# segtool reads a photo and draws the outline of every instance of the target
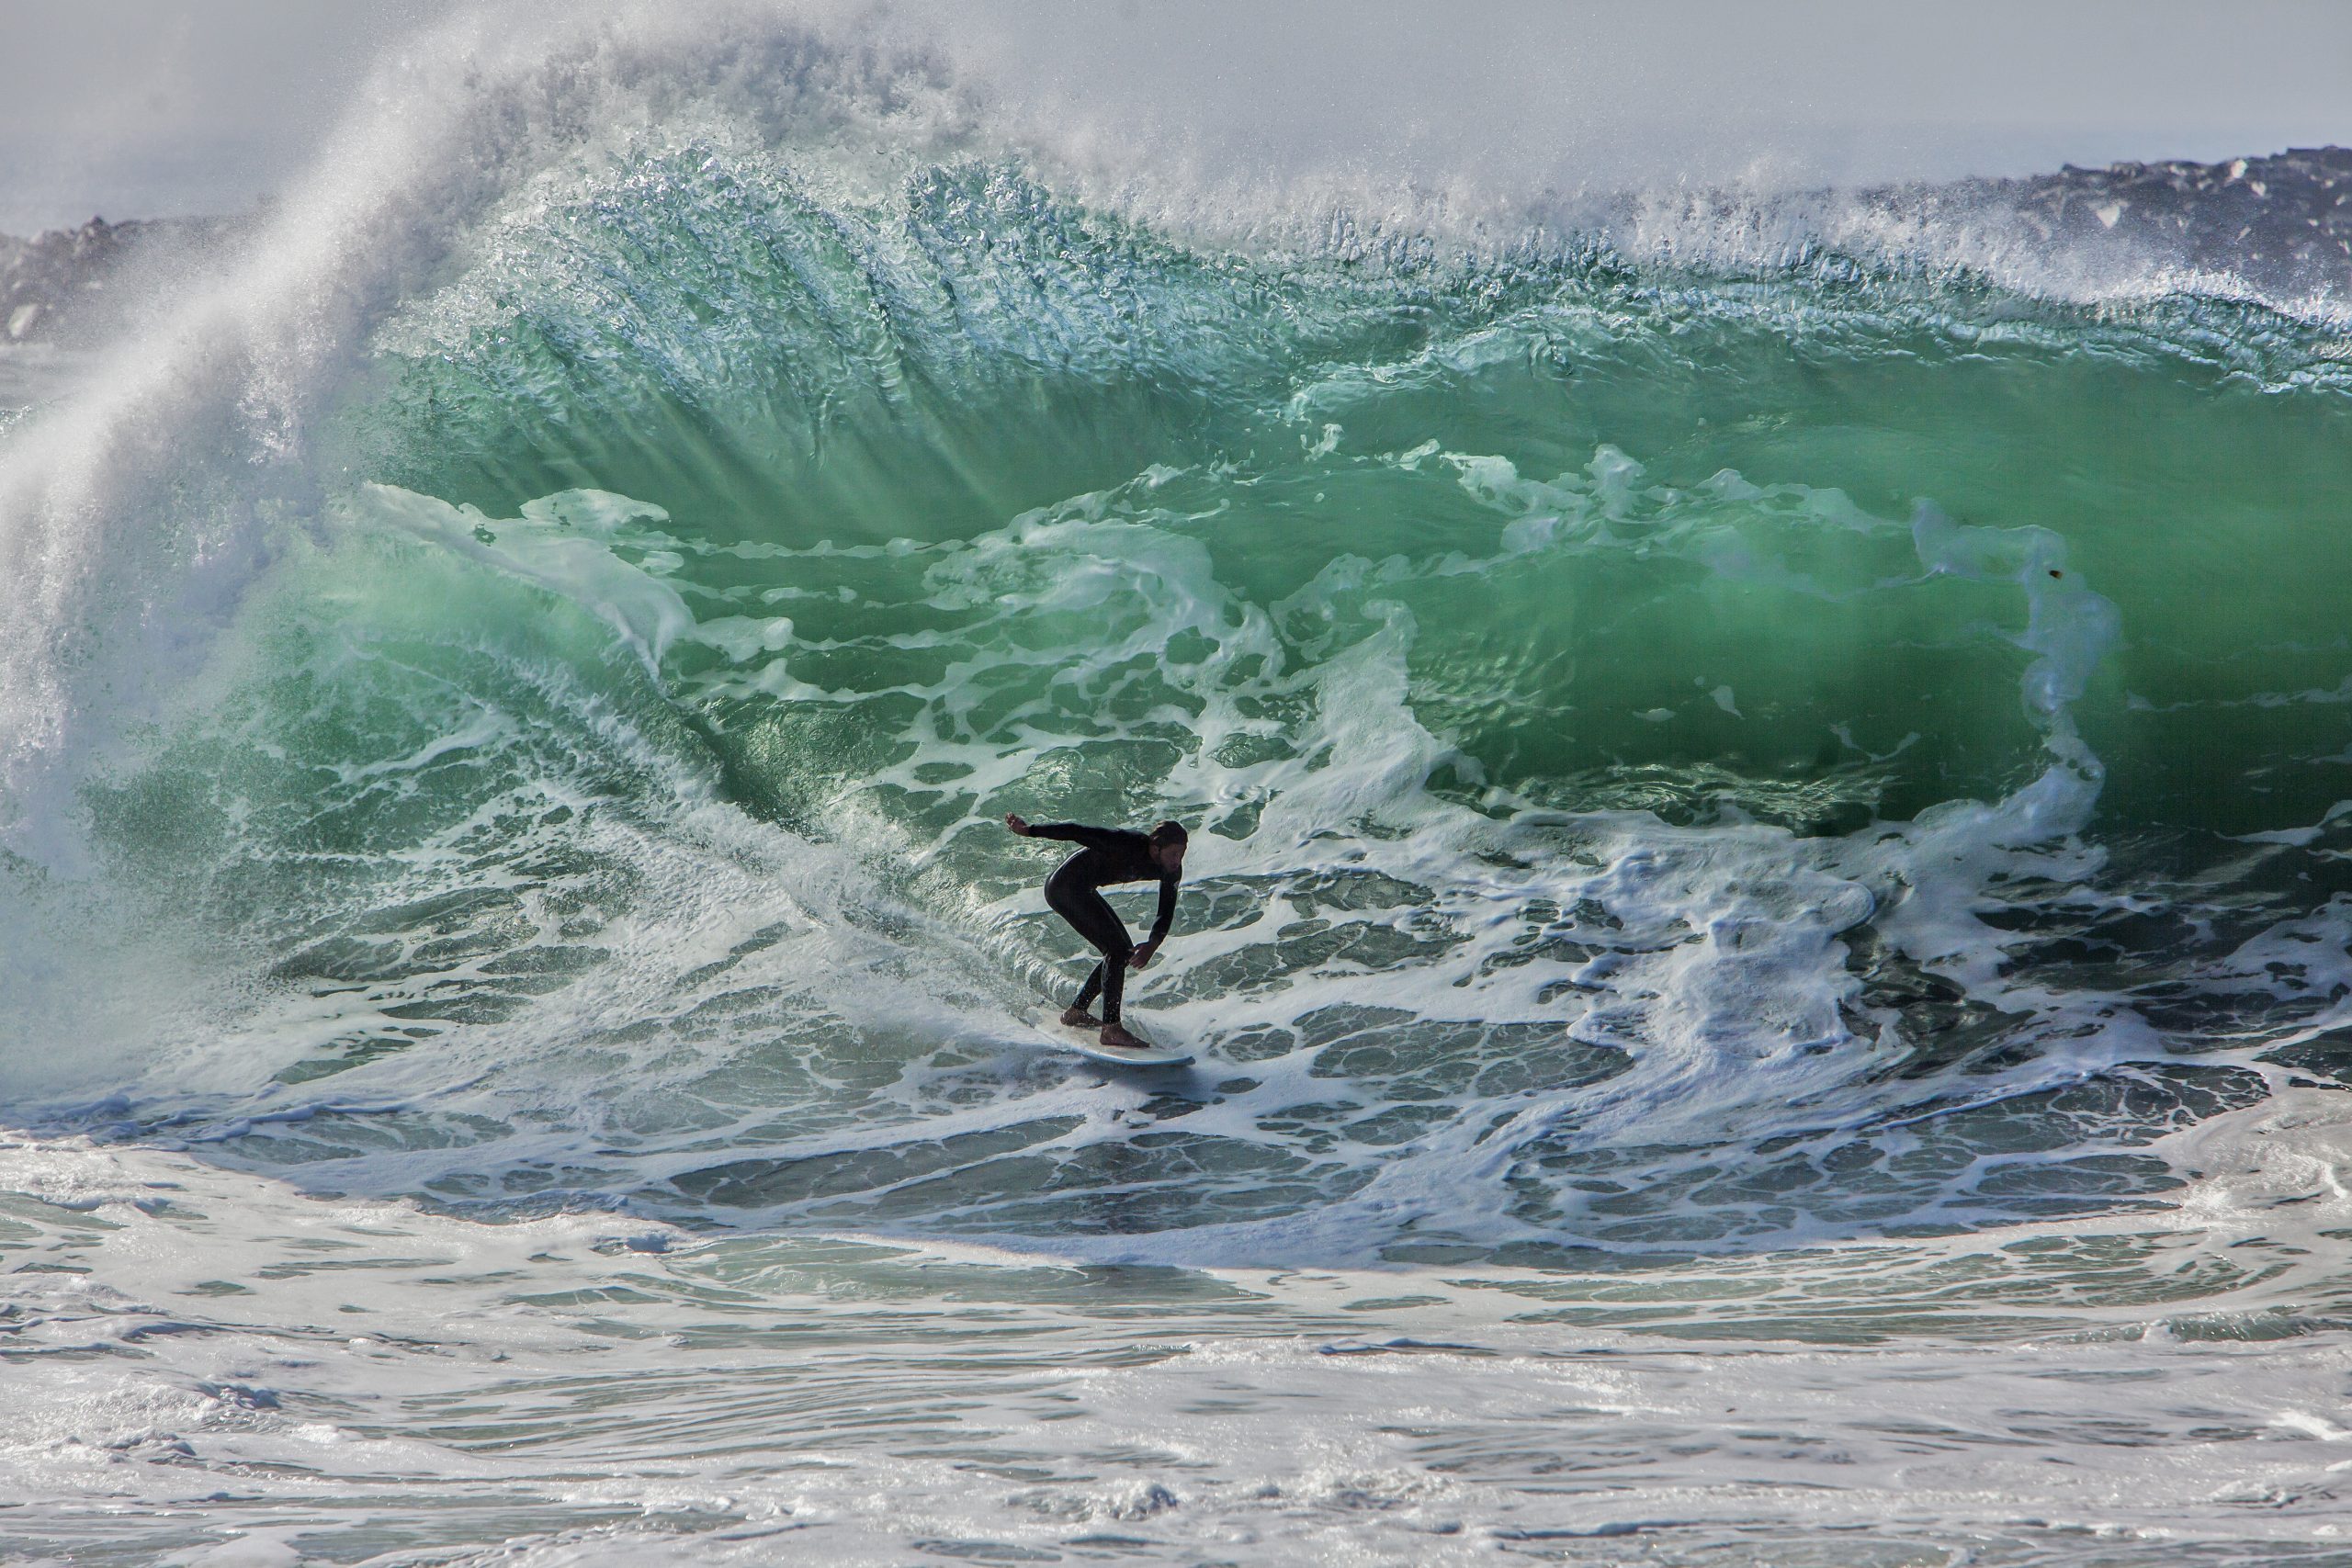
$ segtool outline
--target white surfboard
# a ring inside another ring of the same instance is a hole
[[[1140,1051],[1102,1046],[1091,1034],[1071,1031],[1068,1039],[1058,1043],[1097,1062],[1129,1067],[1169,1067],[1190,1064],[1193,1058],[1192,1053],[1180,1047],[1148,1045]]]
[[[1039,1043],[1057,1049],[1069,1050],[1098,1062],[1125,1067],[1170,1067],[1186,1065],[1194,1060],[1192,1052],[1182,1047],[1148,1045],[1139,1051],[1105,1047],[1099,1043],[1095,1031],[1069,1029],[1060,1025],[1057,1020],[1023,1019],[1035,1032]]]

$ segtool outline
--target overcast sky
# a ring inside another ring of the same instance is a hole
[[[1344,0],[899,0],[897,25],[938,39],[1007,97],[1266,163],[1341,156],[1471,166],[1529,159],[1645,181],[1679,175],[1712,181],[1762,167],[1791,178],[1876,179],[2035,170],[2128,158],[2219,157],[2352,140],[2352,0],[1981,0],[1946,6],[1895,0],[1459,0],[1450,5]],[[463,0],[0,0],[0,231],[20,232],[82,220],[234,210],[277,188],[300,167],[380,49]]]

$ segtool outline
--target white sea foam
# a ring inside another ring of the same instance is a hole
[[[1136,1560],[1330,1558],[1426,1563],[1538,1544],[1572,1561],[1611,1562],[1630,1536],[1666,1563],[1788,1551],[1838,1531],[1825,1562],[1969,1549],[1979,1562],[2032,1563],[2097,1548],[2120,1562],[2322,1548],[2351,1530],[2330,1479],[2346,1461],[2343,1333],[2313,1319],[2340,1309],[2347,1286],[2322,1234],[2345,1217],[2346,1114],[2338,1095],[2308,1093],[2213,1119],[2162,1145],[2189,1181],[2167,1212],[1600,1276],[1482,1270],[1120,1272],[807,1235],[709,1239],[590,1215],[486,1226],[390,1203],[330,1203],[173,1154],[21,1141],[6,1149],[11,1365],[18,1411],[3,1461],[17,1551],[283,1561],[339,1554],[368,1530],[403,1552],[561,1562],[902,1560],[910,1550],[1071,1552],[1115,1535]]]

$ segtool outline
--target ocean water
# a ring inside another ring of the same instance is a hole
[[[2340,301],[2023,248],[1897,210],[1640,209],[1633,222],[1261,189],[1252,205],[1125,183],[1022,135],[938,65],[773,20],[641,12],[443,43],[389,71],[311,175],[219,273],[189,279],[112,351],[0,376],[0,1561],[88,1563],[1355,1562],[2225,1564],[2352,1562],[2352,1194],[2351,360]],[[1182,1072],[1109,1071],[1057,1048],[1053,1018],[1085,960],[1037,893],[1054,856],[1003,831],[1002,813],[1193,828],[1178,934],[1129,992],[1140,1031],[1196,1053]]]

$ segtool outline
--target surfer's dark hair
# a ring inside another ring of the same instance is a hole
[[[1148,836],[1151,843],[1156,846],[1162,846],[1172,843],[1181,845],[1188,842],[1188,831],[1179,823],[1172,820],[1163,820],[1155,826]]]

